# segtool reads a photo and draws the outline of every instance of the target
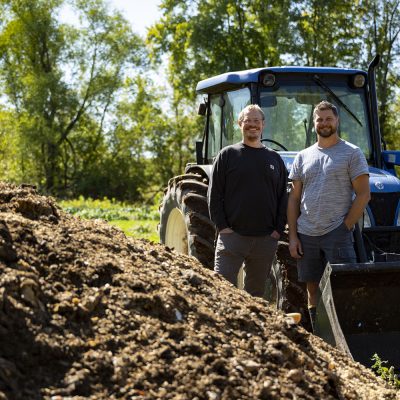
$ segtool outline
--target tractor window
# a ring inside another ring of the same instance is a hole
[[[217,154],[221,147],[221,126],[222,116],[221,99],[221,95],[214,95],[210,97],[210,114],[208,134],[208,140],[207,157],[210,161]]]
[[[250,104],[250,92],[248,88],[242,88],[242,89],[225,93],[224,98],[224,128],[222,139],[222,147],[241,141],[242,137],[240,129],[237,122],[240,111],[248,105]]]
[[[322,100],[326,100],[336,105],[339,111],[340,122],[339,133],[342,138],[360,147],[368,160],[371,156],[371,148],[367,107],[362,89],[351,89],[345,83],[336,85],[330,84],[331,88],[357,118],[359,122],[334,100],[325,91],[315,84],[294,85],[286,83],[285,87],[282,85],[276,90],[264,88],[260,95],[260,104],[265,114],[266,124],[262,137],[274,140],[280,143],[290,151],[299,151],[316,142],[316,135],[314,131],[312,114],[314,106]],[[271,143],[265,142],[266,146],[274,147]],[[276,150],[282,150],[278,146]]]
[[[370,153],[370,149],[368,127],[368,122],[366,110],[366,106],[359,96],[353,95],[348,95],[341,98],[342,100],[358,118],[362,124],[362,126],[355,121],[353,117],[344,110],[338,107],[340,115],[340,136],[344,139],[356,145],[361,148],[368,160]]]
[[[250,91],[247,87],[234,91],[228,92],[223,95],[211,95],[210,98],[210,111],[211,109],[208,133],[207,159],[211,161],[217,154],[222,147],[239,142],[241,139],[241,132],[237,122],[240,111],[247,105],[250,104]]]

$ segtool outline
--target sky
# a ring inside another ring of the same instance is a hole
[[[158,6],[162,0],[108,0],[110,7],[119,10],[123,15],[132,25],[132,30],[142,36],[146,36],[146,28],[147,28],[161,17],[161,13]]]

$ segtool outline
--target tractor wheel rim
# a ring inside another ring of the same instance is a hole
[[[169,215],[166,230],[166,237],[165,244],[169,247],[174,248],[178,253],[188,254],[188,236],[187,229],[184,217],[182,213],[178,208],[174,208]]]

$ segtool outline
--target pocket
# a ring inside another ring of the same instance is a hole
[[[351,232],[351,228],[350,230],[344,222],[342,224],[344,229],[348,232]]]
[[[238,238],[234,232],[229,232],[225,233],[219,234],[216,246],[216,251],[222,254],[230,254],[235,252],[238,247],[240,243],[238,243]]]
[[[223,246],[225,246],[226,243],[230,243],[234,237],[234,232],[226,232],[224,233],[219,233],[217,243],[217,245],[220,244]]]

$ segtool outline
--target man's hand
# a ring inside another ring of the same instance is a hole
[[[230,228],[226,228],[222,229],[219,233],[221,234],[228,233],[233,233],[234,231]]]
[[[353,229],[354,225],[353,225],[349,227],[348,222],[347,224],[346,220],[344,220],[344,223],[347,229],[350,231]]]
[[[350,230],[352,230],[354,226],[362,216],[365,208],[370,200],[370,196],[369,175],[360,175],[352,181],[352,185],[356,196],[348,213],[344,221],[345,225]]]
[[[271,234],[270,236],[275,239],[278,240],[280,239],[280,235],[275,229]]]
[[[299,239],[298,238],[294,238],[289,240],[289,250],[292,257],[298,259],[302,257],[303,255],[303,253],[301,243]]]

